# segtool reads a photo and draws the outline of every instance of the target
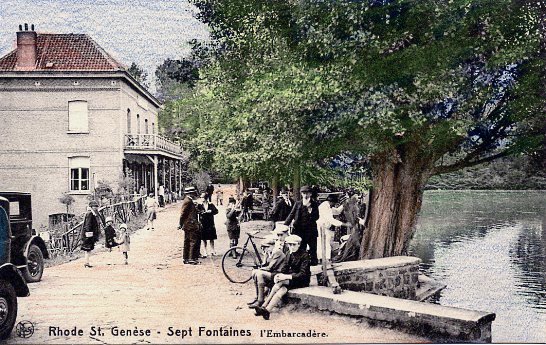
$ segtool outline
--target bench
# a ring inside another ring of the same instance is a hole
[[[495,318],[495,314],[422,302],[372,294],[363,292],[345,291],[335,296],[330,288],[318,286],[290,290],[287,294],[289,301],[324,310],[330,311],[345,315],[363,317],[370,321],[385,322],[409,331],[425,335],[432,338],[446,338],[451,341],[468,342],[478,342],[482,343],[491,342],[491,325]]]

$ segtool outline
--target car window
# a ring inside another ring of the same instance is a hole
[[[10,208],[10,213],[11,217],[18,217],[21,215],[20,212],[19,201],[10,201],[10,205],[9,210]]]

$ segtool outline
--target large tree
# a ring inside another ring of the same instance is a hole
[[[279,1],[193,0],[194,4],[201,9],[200,18],[211,28],[214,45],[221,51],[210,65],[202,71],[195,96],[182,102],[183,108],[195,114],[201,151],[211,164],[221,168],[251,174],[298,172],[294,167],[312,165],[322,159],[347,151],[364,153],[369,157],[373,172],[373,189],[368,226],[362,241],[361,257],[368,258],[405,254],[414,232],[425,184],[431,176],[454,171],[518,152],[533,152],[541,143],[545,117],[541,78],[544,73],[542,11],[543,2],[516,0],[414,0],[322,1],[313,0]]]

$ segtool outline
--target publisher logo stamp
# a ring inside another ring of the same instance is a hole
[[[26,321],[21,321],[16,325],[15,330],[18,337],[25,338],[30,338],[34,333],[34,324],[30,321],[28,321],[24,320]]]

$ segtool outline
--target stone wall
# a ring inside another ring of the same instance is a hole
[[[418,282],[418,271],[421,260],[415,257],[401,256],[396,257],[346,262],[333,264],[335,276],[339,284],[344,290],[357,291],[362,291],[374,294],[406,299],[415,299]],[[322,278],[322,274],[319,273],[319,282]]]

